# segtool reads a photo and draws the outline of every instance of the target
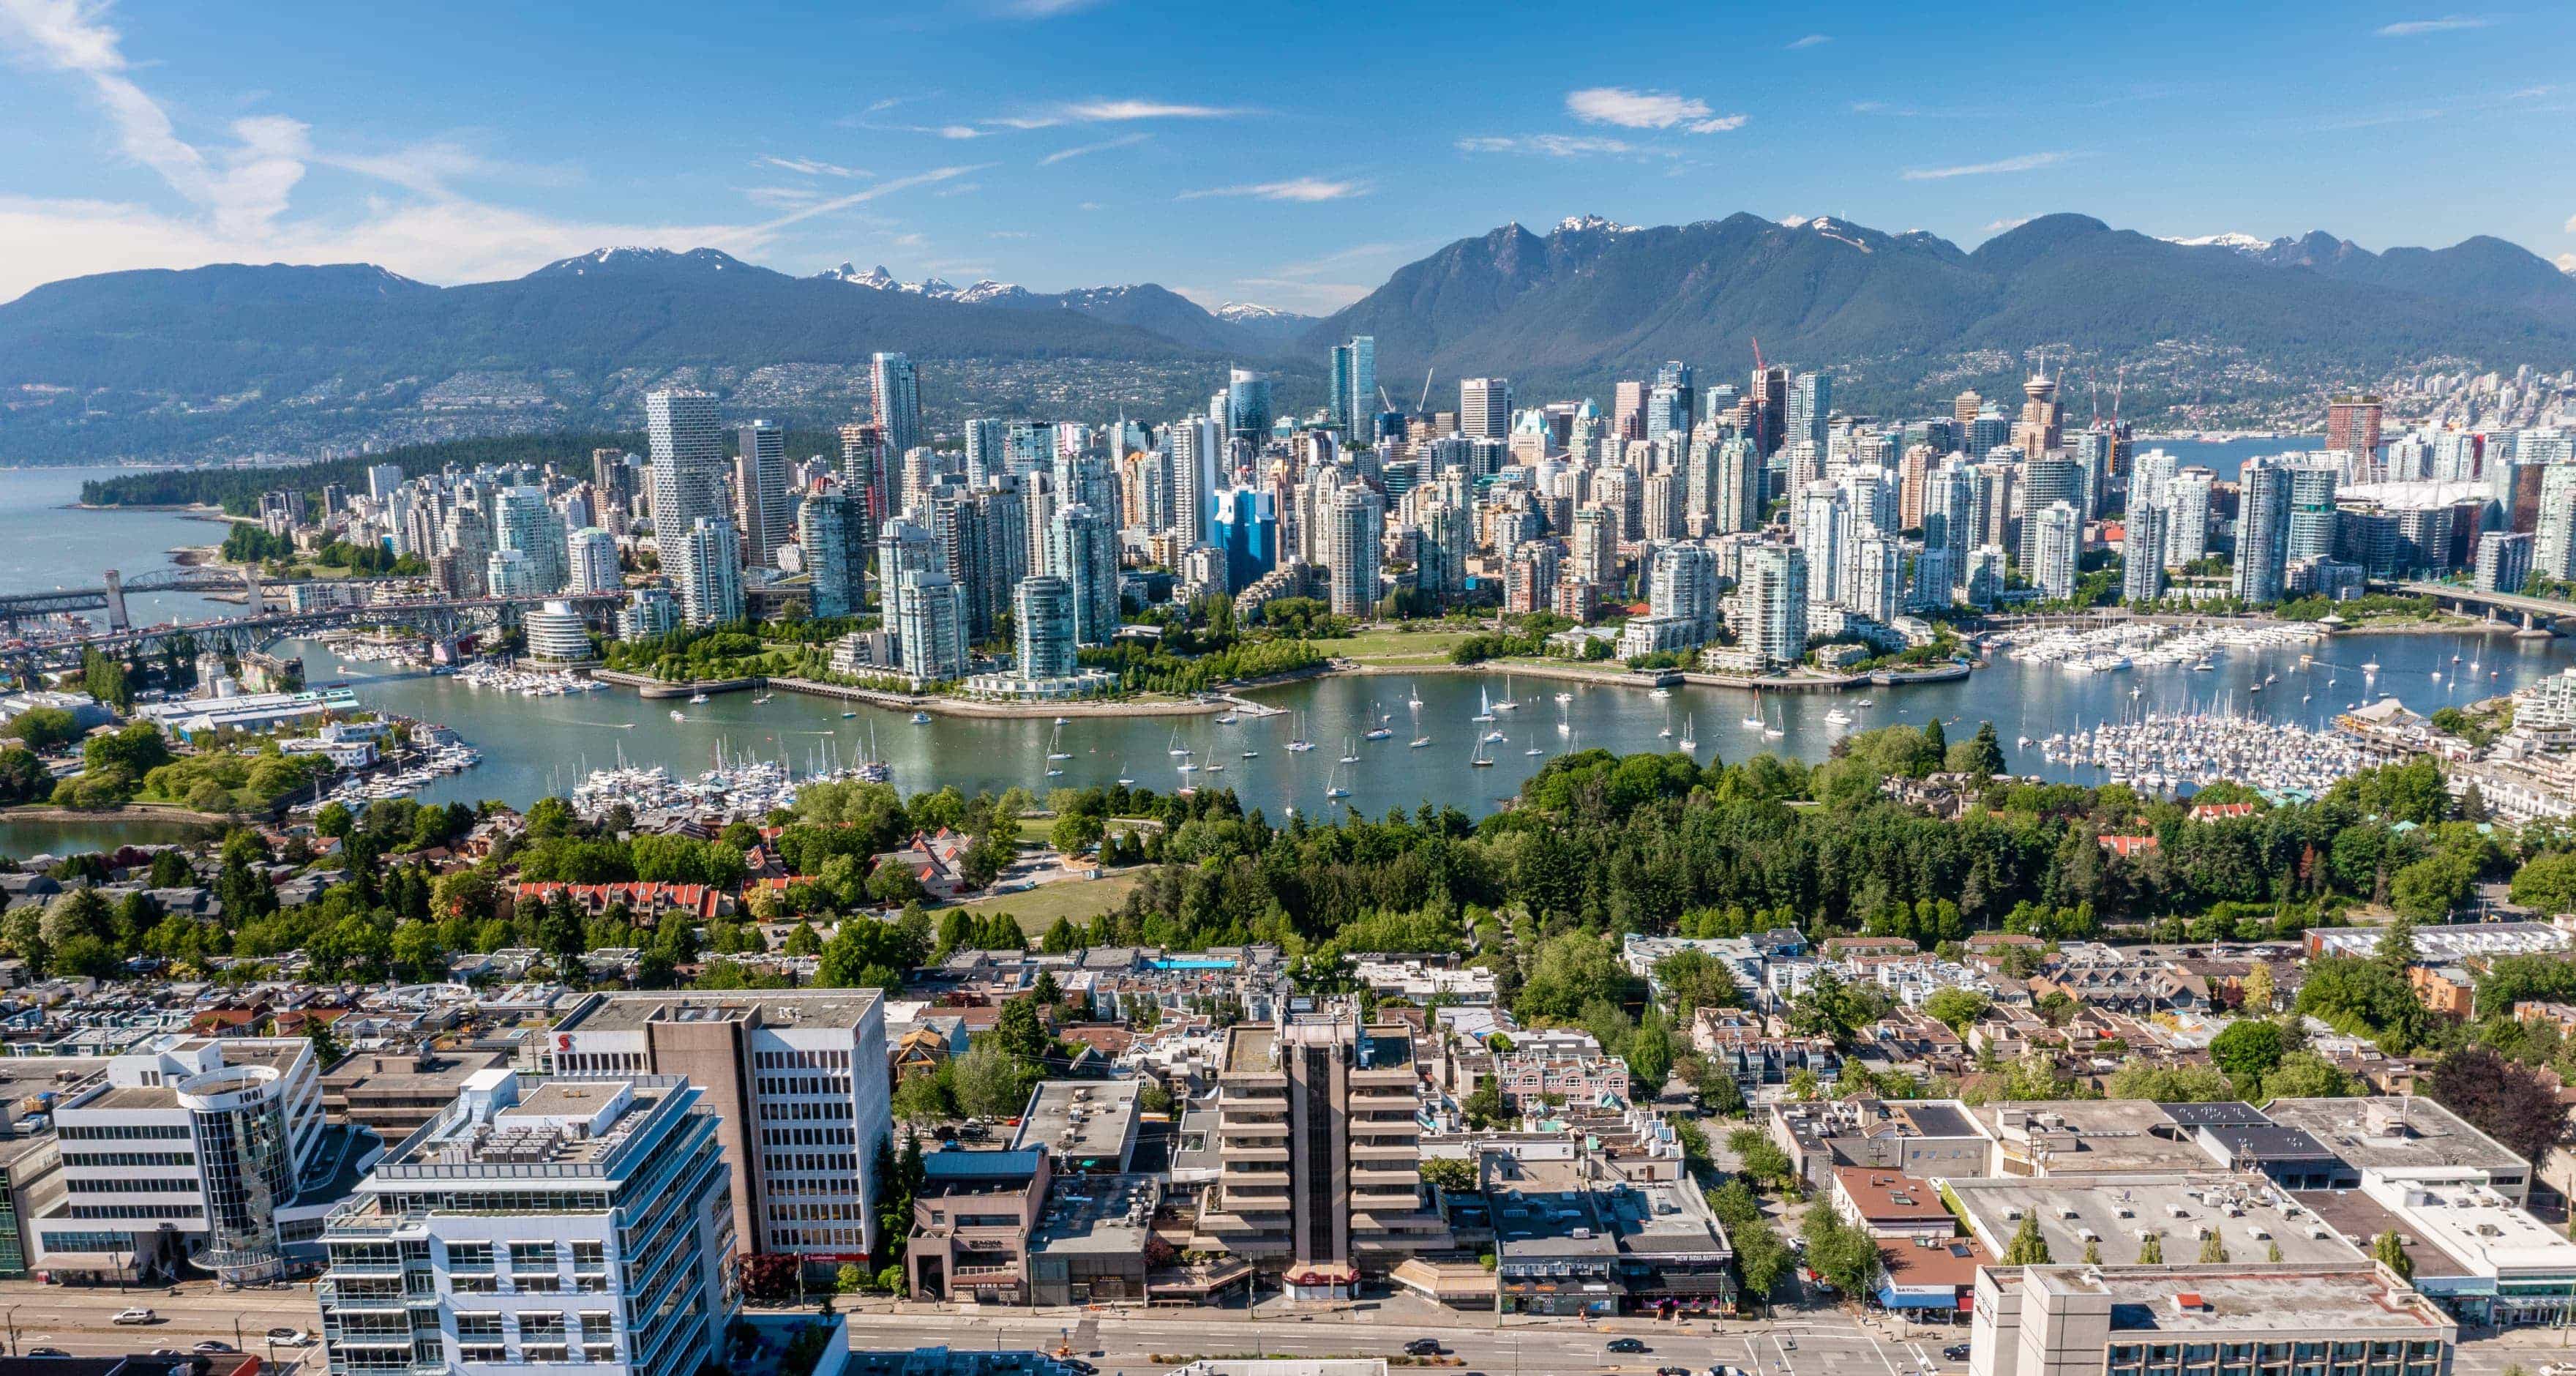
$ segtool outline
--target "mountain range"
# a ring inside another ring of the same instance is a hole
[[[1449,244],[1399,269],[1377,290],[1322,320],[1239,303],[1210,310],[1153,283],[1041,293],[1004,283],[903,282],[881,267],[793,277],[709,250],[601,249],[507,280],[437,288],[370,265],[231,265],[105,274],[50,283],[0,306],[0,460],[330,451],[468,434],[632,425],[643,389],[673,383],[717,389],[733,411],[809,422],[845,418],[863,402],[868,353],[899,349],[920,360],[934,425],[970,413],[1155,416],[1204,399],[1230,362],[1271,369],[1283,408],[1319,404],[1325,348],[1353,334],[1372,334],[1389,392],[1414,392],[1413,376],[1509,375],[1523,394],[1594,395],[1667,359],[1689,360],[1708,378],[1738,375],[1755,357],[1833,371],[1843,404],[1891,409],[2014,378],[2038,352],[2127,375],[2135,415],[2195,398],[2227,404],[2293,400],[2433,361],[2489,367],[2576,365],[2576,279],[2517,246],[2482,235],[2447,248],[2370,251],[2330,234],[2169,242],[2068,213],[2031,220],[1968,250],[1921,230],[1892,234],[1828,217],[1776,221],[1743,214],[1684,225],[1634,228],[1587,215],[1540,234],[1515,223]]]

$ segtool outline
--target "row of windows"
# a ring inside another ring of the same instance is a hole
[[[2389,1362],[2398,1360],[2431,1361],[2440,1359],[2445,1345],[2437,1341],[2343,1341],[2127,1344],[2112,1346],[2108,1356],[2111,1366],[2182,1363],[2202,1365],[2212,1362],[2311,1362],[2320,1360]]]
[[[192,1152],[70,1152],[61,1155],[64,1165],[79,1167],[195,1167],[196,1159]]]
[[[49,1252],[113,1252],[131,1250],[132,1238],[129,1233],[110,1231],[49,1231],[43,1234],[44,1249]]]
[[[813,1121],[846,1120],[851,1118],[851,1105],[847,1100],[816,1102],[777,1102],[764,1100],[758,1107],[759,1117],[764,1120],[796,1120]]]
[[[763,1169],[773,1174],[791,1171],[822,1171],[855,1172],[855,1155],[835,1153],[795,1153],[791,1154],[763,1153]]]
[[[836,1196],[845,1197],[857,1194],[857,1182],[854,1177],[843,1176],[838,1178],[820,1177],[790,1177],[771,1179],[766,1193],[772,1196],[805,1195]]]
[[[851,1053],[845,1050],[821,1051],[755,1051],[754,1056],[755,1068],[761,1070],[814,1069],[848,1071],[851,1067]]]
[[[143,1193],[195,1195],[199,1192],[195,1181],[180,1179],[159,1179],[144,1177],[68,1177],[65,1182],[67,1190],[73,1193]]]
[[[187,1126],[132,1125],[64,1125],[58,1128],[58,1140],[187,1140],[193,1135]]]
[[[761,1145],[769,1147],[817,1146],[854,1146],[854,1130],[849,1128],[798,1127],[794,1128],[765,1128],[760,1131]]]
[[[845,1250],[856,1250],[865,1245],[861,1230],[849,1228],[828,1229],[812,1228],[780,1227],[769,1230],[770,1245],[781,1248],[836,1247]]]
[[[81,1219],[155,1219],[179,1217],[194,1218],[203,1216],[202,1204],[136,1205],[76,1205],[69,1206],[68,1212],[71,1217]]]
[[[847,1095],[852,1092],[850,1080],[845,1076],[801,1076],[773,1077],[763,1076],[757,1080],[757,1092],[764,1097],[792,1095]]]
[[[554,1059],[558,1074],[575,1075],[629,1073],[646,1072],[645,1056],[640,1053],[558,1053]]]
[[[866,1215],[865,1207],[854,1202],[831,1204],[783,1204],[773,1203],[767,1206],[767,1218],[772,1222],[811,1221],[862,1221]]]

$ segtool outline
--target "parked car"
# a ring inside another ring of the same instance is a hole
[[[1423,1356],[1440,1354],[1443,1350],[1441,1342],[1437,1338],[1425,1337],[1408,1341],[1403,1348],[1407,1355]]]
[[[1958,1362],[1970,1361],[1971,1347],[1966,1343],[1954,1343],[1944,1347],[1941,1354],[1944,1360]]]
[[[1658,1366],[1656,1376],[1696,1376],[1689,1367],[1672,1366]]]
[[[67,1358],[73,1355],[67,1351],[55,1347],[43,1346],[28,1349],[25,1355],[29,1357],[48,1358]]]
[[[309,1344],[312,1340],[311,1336],[303,1330],[289,1326],[272,1327],[265,1335],[268,1341],[281,1345],[302,1347]]]
[[[193,1351],[200,1354],[230,1354],[239,1350],[231,1344],[217,1339],[208,1339],[194,1345]]]
[[[1642,1340],[1632,1337],[1621,1337],[1607,1343],[1607,1350],[1612,1353],[1631,1354],[1644,1353],[1650,1350]]]
[[[148,1307],[127,1307],[113,1316],[112,1322],[117,1325],[138,1325],[158,1323],[158,1317],[154,1310]]]

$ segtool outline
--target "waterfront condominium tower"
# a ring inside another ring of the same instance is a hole
[[[917,375],[913,362],[903,353],[876,352],[871,359],[872,400],[875,424],[879,427],[882,453],[897,457],[927,442],[922,425]]]
[[[2278,456],[2248,460],[2240,474],[2239,510],[2232,593],[2246,604],[2261,606],[2282,600],[2288,553],[2293,469]]]
[[[316,1291],[329,1371],[348,1373],[458,1372],[537,1373],[570,1364],[643,1376],[687,1376],[717,1366],[740,1303],[732,1274],[738,1224],[727,1204],[726,1156],[716,1142],[725,1122],[688,1080],[664,1074],[525,1082],[511,1069],[491,1068],[470,1075],[454,1102],[377,1163],[320,1232],[329,1267]]]
[[[1073,678],[1078,672],[1078,643],[1070,583],[1061,577],[1041,576],[1022,579],[1014,591],[1014,619],[1017,638],[1017,673],[1023,681],[1034,683]]]
[[[566,526],[539,487],[502,487],[493,494],[492,509],[495,552],[516,552],[525,559],[528,595],[549,595],[563,591],[570,576]]]
[[[771,421],[755,420],[738,429],[734,477],[734,512],[746,562],[763,568],[774,565],[778,549],[790,539],[790,497],[783,431]]]
[[[865,606],[865,578],[869,548],[863,500],[841,484],[827,480],[819,489],[807,495],[797,514],[798,540],[812,587],[811,614],[818,619],[858,616]]]
[[[1379,593],[1381,548],[1384,531],[1384,500],[1377,491],[1361,483],[1350,483],[1334,492],[1326,533],[1324,560],[1330,571],[1330,604],[1333,614],[1365,619],[1374,615]]]
[[[703,392],[665,391],[647,395],[647,426],[651,465],[651,516],[663,569],[686,606],[692,586],[704,588],[728,576],[739,589],[738,570],[720,575],[691,566],[692,532],[700,521],[718,521],[732,529],[714,397]]]
[[[1114,529],[1104,515],[1087,505],[1078,503],[1059,508],[1049,520],[1044,547],[1045,561],[1040,573],[1065,579],[1070,589],[1079,644],[1096,646],[1109,644],[1120,623],[1118,548]]]
[[[2163,595],[2164,586],[2165,551],[2171,522],[2171,509],[2166,503],[2131,503],[2125,519],[2123,549],[2122,601],[2134,604],[2153,603]]]
[[[1330,350],[1330,418],[1340,427],[1347,443],[1357,447],[1373,443],[1377,393],[1374,337],[1361,334]]]
[[[672,575],[686,624],[694,628],[740,620],[745,607],[738,534],[729,519],[700,517],[679,544],[680,557]]]
[[[1741,557],[1741,640],[1767,668],[1795,664],[1804,656],[1806,645],[1809,566],[1804,551],[1794,546],[1766,542],[1745,548]]]
[[[1470,439],[1507,440],[1510,436],[1511,386],[1508,378],[1467,378],[1460,383],[1459,433]]]

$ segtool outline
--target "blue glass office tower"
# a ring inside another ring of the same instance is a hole
[[[1212,540],[1225,554],[1229,592],[1247,588],[1275,567],[1277,556],[1277,519],[1271,493],[1252,488],[1238,487],[1217,494],[1211,531]]]
[[[1269,440],[1273,417],[1270,382],[1265,374],[1236,368],[1231,371],[1227,394],[1227,427],[1229,440],[1243,440],[1256,452]]]

